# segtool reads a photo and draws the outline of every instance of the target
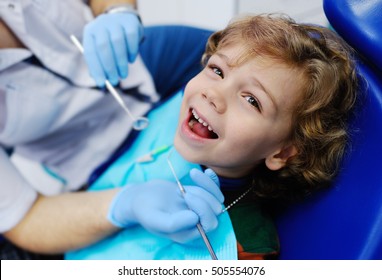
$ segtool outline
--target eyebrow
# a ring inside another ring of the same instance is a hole
[[[234,64],[230,62],[230,59],[228,58],[229,57],[219,52],[214,53],[221,58],[223,60],[224,60],[228,67],[232,68],[233,66],[234,68]]]
[[[256,77],[252,76],[252,79],[256,84],[257,85],[261,88],[264,93],[265,91],[265,93],[271,101],[273,105],[276,109],[277,111],[278,109],[278,107],[276,102],[273,96],[270,92],[270,91],[265,88],[264,86]]]
[[[278,107],[274,98],[270,91],[266,89],[266,88],[256,77],[252,76],[252,79],[266,94],[271,101],[274,107],[278,110]],[[224,54],[223,54],[219,52],[214,53],[226,62],[225,63],[231,68],[234,67],[234,64],[230,62],[230,61],[229,57]]]

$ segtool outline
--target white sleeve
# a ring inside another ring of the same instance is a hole
[[[0,232],[4,232],[9,230],[19,223],[31,207],[33,204],[37,196],[37,192],[26,182],[15,167],[13,166],[3,148],[0,145],[0,218]]]

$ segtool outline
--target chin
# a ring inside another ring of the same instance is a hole
[[[198,152],[195,152],[195,149],[193,149],[189,146],[183,141],[182,141],[177,132],[174,141],[174,146],[177,152],[186,160],[190,162],[198,164],[202,164],[201,161],[202,160],[200,157]]]

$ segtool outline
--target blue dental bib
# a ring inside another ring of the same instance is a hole
[[[159,107],[150,112],[148,116],[150,123],[149,127],[141,132],[130,148],[117,160],[102,175],[91,187],[88,191],[97,191],[130,184],[139,183],[155,179],[175,181],[167,162],[169,150],[154,156],[153,161],[142,163],[135,162],[140,156],[147,154],[159,147],[172,144],[177,126],[179,110],[182,98],[182,92],[180,92],[171,99]],[[192,259],[196,260],[211,259],[210,255],[202,239],[199,238],[186,244],[176,243],[169,239],[152,234],[140,226],[124,229],[90,246],[74,251],[69,252],[65,254],[65,259],[83,259],[104,260],[108,259],[147,260],[159,259],[163,260],[178,259]],[[207,234],[214,250],[219,260],[228,260],[237,259],[237,248],[235,236],[228,212],[224,212],[218,217],[219,225],[217,229]],[[188,162],[179,155],[176,150],[172,148],[171,162],[180,181],[185,185],[192,183],[189,177],[189,171],[193,168],[201,169],[199,165]]]

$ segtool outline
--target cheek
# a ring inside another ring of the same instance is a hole
[[[182,107],[184,103],[188,103],[192,97],[196,95],[200,90],[197,85],[198,85],[197,80],[196,81],[194,77],[193,79],[188,82],[184,90],[184,93],[182,99]]]
[[[256,142],[263,137],[264,132],[266,128],[263,121],[254,116],[239,110],[236,110],[231,112],[231,113],[226,119],[227,123],[226,124],[227,131],[226,136],[232,144],[236,143],[238,145],[247,145],[253,143],[251,142]]]
[[[201,74],[199,72],[199,74],[193,77],[187,84],[185,88],[185,92],[188,91],[193,91],[201,87],[200,86],[200,85],[203,81]]]
[[[229,143],[227,149],[232,151],[236,151],[235,153],[238,158],[242,157],[246,160],[254,159],[256,161],[263,158],[267,157],[271,153],[277,148],[280,142],[277,136],[271,125],[264,124],[260,122],[251,125],[243,123],[230,124],[231,128],[227,135],[227,143]],[[255,157],[256,159],[252,158]]]
[[[195,94],[196,90],[194,87],[194,83],[191,82],[192,80],[189,82],[188,82],[184,90],[183,96],[182,97],[181,110],[181,114],[184,113],[184,109],[189,107],[190,100]]]
[[[191,79],[187,84],[185,88],[185,94],[194,94],[200,92],[207,87],[209,87],[211,84],[211,79],[207,76],[205,75],[203,71],[202,71]]]

